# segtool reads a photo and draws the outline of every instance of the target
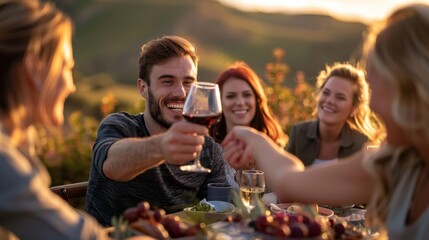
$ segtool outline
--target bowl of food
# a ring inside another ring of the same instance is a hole
[[[332,210],[337,216],[344,217],[351,215],[354,212],[352,211],[355,205],[353,204],[350,205],[336,206],[324,205],[324,207]]]
[[[280,212],[293,212],[298,213],[305,212],[310,215],[316,214],[320,217],[326,217],[328,218],[333,217],[334,213],[332,210],[324,207],[320,207],[316,204],[311,204],[291,203],[282,203],[278,204],[271,204],[270,208],[271,212],[277,213]]]
[[[235,211],[234,205],[228,202],[218,201],[205,201],[195,204],[194,206],[188,207],[183,210],[189,220],[196,222],[202,222],[208,224],[223,220],[227,218],[231,214]]]

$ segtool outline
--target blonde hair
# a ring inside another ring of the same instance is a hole
[[[316,96],[318,100],[320,98],[320,94],[325,85],[332,76],[340,77],[348,80],[354,84],[355,86],[353,98],[353,112],[346,121],[349,126],[359,132],[368,137],[370,142],[378,144],[385,138],[385,131],[384,126],[374,112],[369,109],[370,91],[365,76],[365,72],[358,67],[356,67],[349,63],[344,63],[336,62],[330,66],[326,66],[326,69],[321,71],[317,77],[316,86]]]
[[[19,131],[24,129],[30,115],[47,128],[53,125],[47,113],[51,94],[56,90],[60,73],[63,56],[59,53],[63,51],[64,41],[71,39],[72,29],[71,19],[49,3],[42,4],[34,0],[0,0],[0,61],[2,68],[0,72],[0,120],[11,136],[20,134]],[[35,78],[41,78],[36,81],[28,81],[29,76]]]
[[[374,26],[368,35],[364,50],[364,58],[378,70],[392,88],[394,92],[391,110],[393,118],[407,134],[412,146],[396,147],[387,145],[381,149],[380,153],[367,162],[366,166],[374,176],[376,181],[375,191],[368,205],[366,222],[371,226],[384,226],[387,220],[388,209],[396,186],[407,170],[421,168],[424,162],[420,154],[415,147],[429,144],[429,129],[427,125],[429,121],[429,6],[419,4],[408,6],[400,9],[391,14],[386,20]]]

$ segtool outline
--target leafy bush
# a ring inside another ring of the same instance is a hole
[[[41,145],[39,147],[38,152],[41,159],[44,162],[48,169],[52,178],[52,185],[57,185],[88,180],[92,150],[92,146],[95,141],[96,133],[98,126],[98,122],[94,117],[84,116],[78,111],[71,114],[68,118],[68,125],[69,129],[63,134],[49,135],[43,130],[39,130],[40,141]]]
[[[285,132],[288,133],[292,125],[298,122],[311,119],[316,105],[316,100],[314,96],[314,87],[312,86],[306,81],[304,72],[300,71],[296,73],[295,78],[296,85],[294,89],[284,86],[284,81],[289,71],[289,67],[283,60],[285,53],[282,49],[276,47],[273,51],[274,62],[266,63],[266,78],[268,81],[269,86],[265,88],[269,104],[274,114],[278,119]]]

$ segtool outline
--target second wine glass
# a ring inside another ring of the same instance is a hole
[[[191,87],[184,104],[183,110],[182,114],[187,121],[206,126],[209,128],[215,123],[219,121],[222,113],[222,109],[220,97],[220,93],[218,85],[214,83],[206,82],[195,82]],[[179,168],[184,171],[203,172],[211,172],[211,170],[202,166],[200,162],[200,156],[201,152],[198,152],[193,165],[184,165]]]
[[[240,196],[243,203],[246,207],[249,213],[255,207],[262,198],[264,194],[265,190],[265,185],[264,172],[259,170],[242,170],[239,184],[240,192]]]

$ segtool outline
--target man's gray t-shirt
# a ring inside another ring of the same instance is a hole
[[[96,218],[102,225],[111,225],[111,217],[121,215],[125,209],[135,206],[142,201],[147,201],[152,204],[165,209],[167,213],[177,212],[190,205],[206,197],[207,189],[207,184],[211,182],[227,182],[225,174],[222,148],[210,137],[205,137],[205,141],[201,155],[201,164],[206,167],[212,169],[211,173],[186,172],[179,169],[180,166],[163,164],[148,170],[129,181],[125,182],[119,182],[111,180],[104,176],[102,169],[103,163],[106,159],[108,150],[113,143],[120,139],[130,137],[146,137],[150,135],[145,126],[143,114],[134,115],[124,112],[112,114],[105,118],[100,125],[96,141],[93,148],[93,155],[86,199],[86,208],[87,212]]]

